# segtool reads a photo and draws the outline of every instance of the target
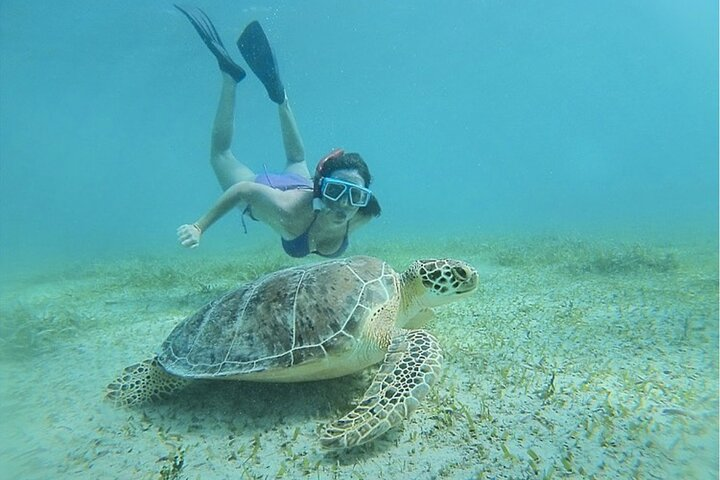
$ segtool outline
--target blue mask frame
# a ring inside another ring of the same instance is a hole
[[[332,201],[338,201],[347,193],[350,205],[357,207],[363,207],[367,206],[372,196],[371,190],[353,183],[331,177],[323,177],[320,186],[321,192],[324,197]]]

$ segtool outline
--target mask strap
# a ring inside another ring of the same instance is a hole
[[[324,205],[321,196],[322,196],[320,191],[322,179],[322,171],[326,162],[331,159],[341,158],[344,154],[344,150],[340,148],[336,148],[318,162],[316,169],[316,177],[318,177],[318,181],[314,185],[314,190],[312,206],[314,211],[319,211],[323,209]]]
[[[316,167],[316,175],[321,175],[325,164],[328,160],[342,157],[344,154],[344,150],[340,148],[336,148],[323,158],[319,161]]]

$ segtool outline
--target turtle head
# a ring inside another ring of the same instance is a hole
[[[416,261],[402,274],[402,282],[406,293],[417,296],[412,301],[422,307],[429,308],[458,300],[474,292],[478,286],[478,273],[474,268],[465,262],[451,259],[425,259]]]

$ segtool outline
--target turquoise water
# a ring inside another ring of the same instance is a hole
[[[346,408],[367,384],[362,375],[322,386],[291,387],[299,402],[281,403],[287,392],[271,386],[219,387],[205,404],[200,390],[143,412],[116,411],[102,401],[102,389],[122,367],[149,356],[177,321],[238,283],[298,262],[283,255],[278,237],[256,222],[245,236],[236,213],[223,218],[193,251],[179,249],[174,229],[202,214],[220,193],[206,157],[220,83],[216,65],[185,18],[165,2],[6,2],[0,7],[0,332],[4,414],[10,432],[0,450],[0,463],[23,477],[157,478],[166,465],[168,478],[275,477],[284,463],[287,477],[438,478],[630,478],[661,478],[664,471],[688,478],[717,478],[718,168],[718,6],[709,1],[522,2],[518,1],[378,3],[209,1],[201,3],[237,61],[234,40],[248,21],[260,19],[273,45],[311,165],[334,146],[361,153],[370,166],[384,215],[352,236],[349,254],[380,255],[399,270],[421,256],[456,256],[477,264],[485,287],[472,301],[443,309],[432,328],[446,346],[446,376],[429,403],[405,428],[367,449],[336,460],[315,452],[313,429]],[[235,153],[256,170],[280,168],[284,159],[275,109],[259,82],[250,74],[238,87]],[[184,451],[185,465],[174,474],[172,457]],[[558,379],[550,397],[548,379]]]
[[[717,229],[717,5],[712,1],[552,2],[489,1],[436,3],[339,5],[329,1],[291,2],[206,2],[202,5],[229,46],[252,18],[262,20],[273,43],[311,164],[337,145],[362,154],[371,167],[384,214],[366,235],[380,235],[388,229],[450,228],[486,232],[631,228],[641,231],[698,229],[713,236]],[[175,228],[202,213],[220,192],[207,162],[210,128],[219,91],[219,77],[215,63],[191,27],[170,3],[130,1],[119,4],[74,1],[51,4],[10,0],[0,7],[1,97],[0,245],[3,263],[41,256],[134,251],[151,246],[172,248]],[[257,80],[250,75],[238,90],[235,152],[257,170],[282,166],[283,155],[275,109]],[[214,241],[240,246],[251,244],[264,228],[252,228],[252,235],[244,236],[232,215],[215,227]]]

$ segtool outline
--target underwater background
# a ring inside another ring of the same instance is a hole
[[[478,268],[484,288],[472,301],[442,309],[431,328],[446,347],[446,374],[433,396],[403,429],[377,444],[336,459],[316,450],[313,429],[347,407],[368,386],[362,374],[317,386],[224,385],[131,413],[103,403],[103,388],[123,367],[149,356],[178,321],[239,283],[280,268],[318,259],[287,258],[269,227],[251,221],[244,235],[238,212],[227,215],[206,234],[199,249],[178,247],[174,230],[202,214],[221,193],[208,162],[210,130],[221,84],[217,64],[185,18],[168,1],[33,1],[3,0],[0,4],[0,374],[5,438],[0,440],[0,478],[624,478],[718,478],[718,4],[713,1],[475,1],[353,2],[199,1],[235,59],[244,66],[234,42],[246,23],[259,19],[271,40],[311,166],[335,146],[360,153],[370,166],[383,215],[352,236],[348,253],[380,256],[401,272],[414,257],[437,256],[463,257]],[[281,169],[284,161],[276,109],[251,73],[238,87],[233,151],[257,171]]]
[[[249,20],[261,19],[272,42],[302,134],[310,166],[335,146],[360,152],[369,164],[385,214],[361,235],[380,236],[389,230],[422,232],[449,229],[473,232],[631,229],[639,234],[694,231],[713,236],[717,228],[717,66],[717,3],[710,1],[525,2],[521,1],[437,2],[227,2],[200,2],[235,55],[234,40]],[[50,255],[76,255],[173,247],[175,228],[202,213],[220,192],[208,164],[209,134],[220,85],[216,64],[189,24],[169,2],[25,2],[9,0],[0,5],[1,98],[0,244],[3,264]],[[255,169],[281,167],[284,159],[275,110],[258,81],[250,75],[238,89],[234,151]],[[244,237],[231,216],[214,228],[212,243],[226,241],[241,248],[266,230],[259,226]]]

